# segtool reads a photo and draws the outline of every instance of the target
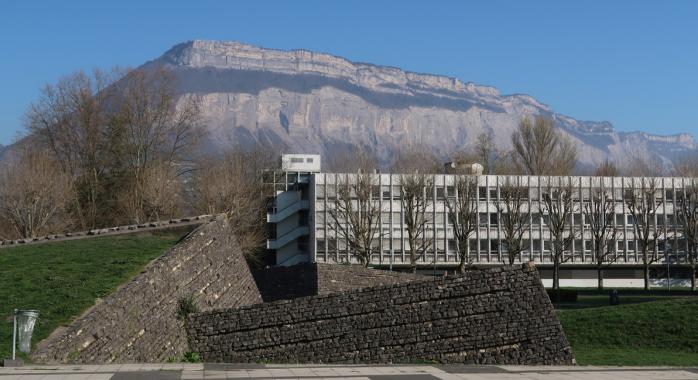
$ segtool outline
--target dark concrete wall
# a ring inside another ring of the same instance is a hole
[[[206,224],[193,231],[181,242],[145,267],[142,273],[103,300],[98,302],[66,328],[58,330],[39,344],[32,357],[36,362],[67,362],[90,363],[127,362],[163,362],[170,358],[179,358],[185,352],[189,350],[183,324],[177,317],[179,299],[192,295],[200,310],[235,307],[263,302],[244,258],[234,237],[230,231],[228,219],[220,215],[215,221]]]
[[[274,362],[329,363],[341,362],[382,363],[415,362],[429,360],[447,363],[510,364],[573,364],[573,355],[535,268],[526,267],[505,267],[471,271],[462,276],[418,281],[294,299],[224,310],[206,312],[190,316],[187,325],[191,349],[200,353],[206,361],[231,362],[256,362],[262,360]]]
[[[287,267],[275,267],[252,271],[253,275],[262,296],[265,302],[309,296],[336,293],[368,287],[393,284],[423,279],[424,276],[401,272],[392,272],[384,270],[365,268],[359,265],[351,265],[316,263],[305,263]]]

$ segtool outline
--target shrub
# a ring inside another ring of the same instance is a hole
[[[188,296],[182,297],[178,300],[178,304],[177,319],[181,320],[185,320],[188,316],[190,314],[198,312],[198,307],[195,302],[193,294]]]
[[[190,351],[184,354],[183,357],[182,361],[184,362],[191,363],[199,363],[202,361],[200,356],[199,353]]]

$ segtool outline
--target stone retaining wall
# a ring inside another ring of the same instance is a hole
[[[39,362],[105,363],[114,362],[163,362],[169,359],[178,359],[189,350],[182,320],[177,318],[179,300],[185,297],[192,296],[200,310],[209,310],[213,308],[229,308],[263,302],[244,258],[224,216],[220,215],[217,219],[194,230],[181,242],[145,267],[143,272],[91,308],[66,328],[57,330],[45,340],[39,343],[32,355],[33,360]]]
[[[393,284],[423,279],[424,276],[408,273],[366,268],[359,265],[351,265],[316,263],[303,263],[287,267],[274,267],[258,270],[252,272],[263,299],[268,302],[284,299],[291,299],[301,297],[334,293],[374,286]]]
[[[573,354],[534,266],[495,268],[469,271],[463,276],[416,281],[331,294],[285,300],[233,309],[206,312],[190,316],[187,325],[191,349],[201,354],[205,361],[222,362],[343,363],[400,363],[430,361],[449,363],[490,364],[573,364]]]
[[[215,218],[213,215],[198,215],[200,216],[189,217],[178,219],[173,219],[162,221],[157,221],[139,224],[110,227],[85,231],[69,232],[57,234],[52,234],[38,237],[12,240],[0,240],[0,248],[5,248],[14,246],[44,243],[50,242],[83,239],[100,236],[111,235],[116,235],[180,227],[201,225]]]

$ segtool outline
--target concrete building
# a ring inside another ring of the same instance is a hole
[[[618,233],[612,244],[614,261],[605,272],[605,284],[610,287],[643,286],[642,257],[635,235],[635,221],[626,203],[629,196],[650,184],[655,184],[657,209],[650,217],[649,231],[660,236],[650,249],[653,258],[652,271],[654,286],[686,284],[686,271],[681,264],[686,262],[686,245],[675,212],[686,187],[691,186],[693,180],[688,178],[579,177],[503,176],[468,174],[477,181],[479,224],[471,236],[468,255],[476,266],[502,265],[508,259],[497,204],[502,202],[500,189],[507,183],[514,183],[527,190],[525,207],[530,211],[530,221],[525,227],[523,238],[524,251],[516,260],[520,262],[535,261],[549,286],[551,276],[551,238],[541,200],[550,189],[572,185],[575,210],[570,222],[577,235],[564,257],[569,260],[562,264],[561,286],[596,286],[596,265],[589,221],[583,211],[594,195],[604,191],[614,204],[614,224]],[[337,226],[338,221],[331,211],[337,204],[338,188],[357,182],[358,174],[320,172],[319,156],[296,155],[296,165],[271,175],[276,193],[274,205],[267,216],[271,234],[267,247],[275,252],[277,265],[291,265],[301,262],[356,263],[357,259],[348,248],[347,242]],[[378,227],[370,264],[382,268],[401,269],[409,267],[409,247],[406,241],[405,214],[401,200],[400,182],[403,174],[369,174],[372,184],[371,198],[381,207],[376,223]],[[454,181],[457,174],[428,175],[433,184],[425,216],[428,220],[423,236],[431,241],[426,253],[418,262],[421,271],[438,271],[457,268],[459,258],[446,199],[455,196]]]

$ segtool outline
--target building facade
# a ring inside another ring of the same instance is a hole
[[[477,225],[470,237],[467,249],[469,262],[477,266],[501,265],[508,261],[505,230],[500,222],[504,218],[502,188],[514,184],[524,191],[523,207],[527,219],[521,235],[523,251],[514,259],[518,262],[535,261],[546,278],[552,263],[551,247],[553,243],[543,199],[557,189],[572,189],[572,210],[567,224],[574,237],[565,251],[562,266],[562,286],[596,286],[595,244],[589,219],[589,204],[601,194],[612,206],[614,237],[608,243],[610,251],[606,282],[609,286],[641,286],[643,257],[636,232],[638,213],[630,209],[629,199],[634,196],[643,197],[651,186],[654,198],[648,205],[647,230],[652,239],[649,249],[656,284],[682,282],[682,264],[687,263],[687,247],[677,215],[680,200],[688,187],[695,185],[694,179],[665,177],[651,178],[612,177],[560,177],[468,175],[477,185]],[[266,246],[275,252],[277,265],[291,265],[301,262],[357,263],[358,259],[346,237],[347,223],[332,210],[347,201],[341,190],[369,177],[371,185],[370,199],[379,209],[372,221],[376,232],[371,244],[370,264],[374,266],[393,269],[410,267],[410,250],[407,233],[406,216],[401,187],[405,176],[400,174],[377,174],[323,173],[316,170],[273,173],[276,192],[274,207],[267,216],[272,236]],[[419,238],[429,240],[424,253],[417,261],[421,271],[439,271],[457,268],[460,259],[448,200],[457,197],[455,186],[456,174],[426,175],[429,185],[423,210],[425,222]],[[352,194],[355,212],[363,212],[356,204],[360,198]]]

